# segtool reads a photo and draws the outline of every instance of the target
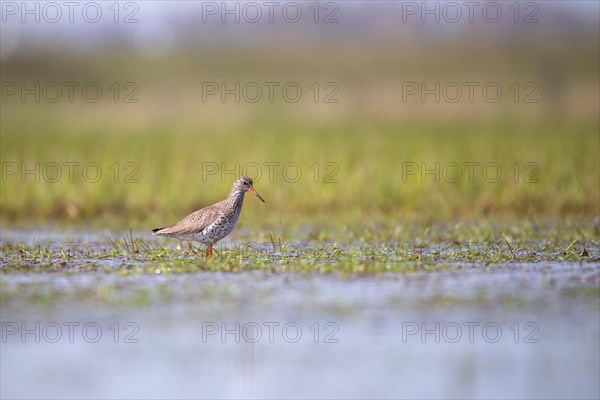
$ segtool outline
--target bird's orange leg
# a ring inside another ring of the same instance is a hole
[[[212,244],[210,244],[206,252],[206,258],[210,258],[211,257],[213,253]]]

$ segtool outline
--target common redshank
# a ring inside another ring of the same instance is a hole
[[[172,225],[165,227],[152,230],[153,235],[164,236],[186,241],[196,241],[208,245],[206,253],[206,257],[212,256],[213,245],[231,233],[239,219],[243,203],[245,192],[250,191],[263,202],[266,201],[253,189],[253,180],[246,176],[242,176],[235,181],[231,190],[227,198],[213,205],[203,208],[192,213],[180,221]]]

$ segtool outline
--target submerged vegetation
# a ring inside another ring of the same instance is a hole
[[[507,237],[499,241],[437,242],[421,239],[417,242],[387,242],[343,243],[324,241],[284,242],[279,239],[265,242],[223,243],[216,247],[213,258],[205,258],[204,249],[193,246],[164,247],[164,241],[147,241],[131,233],[115,241],[109,238],[86,242],[46,240],[30,244],[20,241],[2,241],[1,252],[0,304],[14,305],[24,301],[39,306],[51,306],[57,303],[86,303],[134,307],[183,301],[192,303],[209,301],[216,307],[237,307],[249,298],[256,303],[275,301],[278,292],[296,280],[311,282],[315,277],[323,285],[333,277],[335,282],[353,281],[356,285],[362,278],[399,279],[398,284],[410,289],[410,293],[383,296],[388,307],[428,308],[435,307],[499,307],[513,309],[539,306],[540,301],[548,301],[543,295],[544,287],[568,300],[589,302],[590,306],[597,307],[599,276],[597,267],[600,257],[597,240],[574,239],[571,243],[554,240],[523,242]],[[438,279],[451,281],[460,286],[472,279],[479,279],[476,285],[468,284],[465,293],[449,289],[440,290]],[[330,307],[336,314],[348,307],[328,303],[314,306],[321,311]],[[493,282],[502,280],[504,276],[512,278],[517,286],[507,285],[494,286]],[[529,285],[537,287],[533,298],[527,293]],[[429,289],[422,293],[416,290],[426,284]],[[264,282],[267,278],[275,282],[272,287]],[[579,232],[573,231],[566,236],[580,236]]]
[[[340,243],[336,241],[308,241],[288,242],[270,237],[268,241],[260,242],[247,241],[223,243],[215,247],[215,255],[211,258],[206,258],[202,249],[190,243],[176,248],[164,247],[164,241],[147,241],[130,233],[128,236],[115,240],[108,237],[93,241],[84,242],[76,239],[49,240],[39,240],[33,243],[6,240],[2,241],[2,272],[39,272],[60,271],[69,273],[88,271],[99,271],[122,274],[173,274],[206,271],[228,271],[235,272],[259,270],[269,272],[327,273],[369,275],[387,272],[411,272],[421,270],[428,271],[469,266],[483,267],[504,264],[566,262],[600,262],[597,240],[575,238],[569,243],[556,238],[542,241],[525,241],[506,236],[496,242],[455,233],[452,241],[434,241],[431,236],[408,241],[389,240]],[[573,231],[568,237],[581,237],[581,232]]]

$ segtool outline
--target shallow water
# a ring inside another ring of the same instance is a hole
[[[268,273],[261,271],[237,273],[207,272],[180,274],[143,274],[123,276],[100,271],[2,274],[2,311],[1,394],[3,398],[226,398],[230,397],[301,398],[599,398],[600,361],[600,262],[548,262],[495,264],[457,263],[446,270],[388,273],[377,276],[340,276],[333,274]]]

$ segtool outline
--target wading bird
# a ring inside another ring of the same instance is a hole
[[[192,213],[180,221],[172,225],[165,227],[152,230],[153,235],[169,237],[187,241],[196,241],[208,245],[206,253],[206,257],[212,256],[213,245],[231,233],[239,219],[243,203],[245,192],[250,191],[263,202],[265,202],[261,195],[256,192],[253,187],[253,180],[246,176],[242,176],[235,181],[231,190],[227,198],[213,205],[203,208]]]

